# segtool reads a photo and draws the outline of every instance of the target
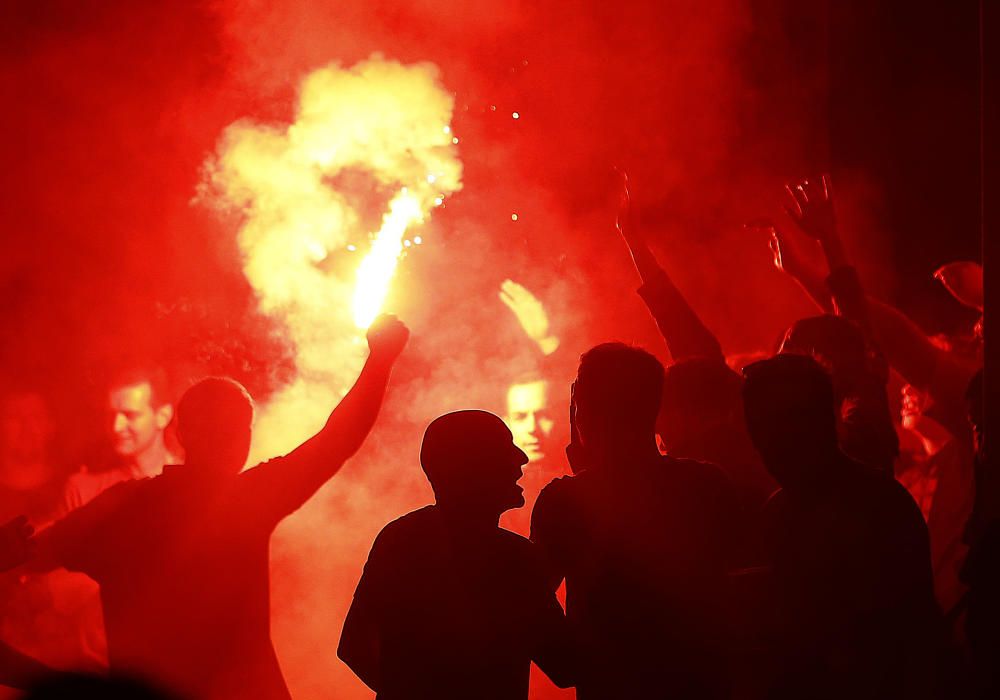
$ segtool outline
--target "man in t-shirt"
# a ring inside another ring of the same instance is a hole
[[[386,526],[375,541],[344,626],[338,654],[381,700],[400,698],[469,698],[527,700],[530,661],[534,661],[561,688],[571,683],[573,653],[565,619],[530,541],[497,526],[500,514],[525,503],[518,483],[528,456],[513,443],[512,434],[498,417],[486,412],[468,410],[442,415],[428,426],[421,449],[421,464],[435,492],[436,503],[408,514]]]
[[[532,539],[542,547],[555,586],[565,577],[567,588],[567,617],[587,647],[577,685],[579,699],[659,697],[710,698],[725,696],[727,686],[723,636],[725,575],[733,537],[734,496],[726,477],[713,465],[661,456],[657,447],[655,428],[663,384],[663,367],[655,357],[640,349],[617,343],[606,343],[582,355],[573,391],[574,475],[556,479],[541,492],[532,515]]]
[[[84,572],[100,584],[112,671],[138,674],[188,696],[211,700],[250,697],[269,700],[289,697],[271,642],[269,626],[269,538],[276,525],[305,502],[359,449],[377,417],[393,364],[408,338],[406,326],[391,317],[380,317],[368,332],[370,355],[354,387],[332,413],[323,429],[288,455],[240,472],[249,453],[253,404],[245,389],[233,380],[209,377],[188,390],[178,405],[178,434],[187,456],[187,464],[166,468],[161,476],[118,484],[39,535],[38,554],[42,562]]]

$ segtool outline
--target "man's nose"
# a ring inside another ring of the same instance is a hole
[[[127,427],[127,420],[124,414],[120,413],[116,413],[113,418],[113,431],[117,433],[118,432],[123,432]]]

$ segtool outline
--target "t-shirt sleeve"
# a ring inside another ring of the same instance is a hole
[[[299,461],[303,457],[293,454],[272,458],[247,470],[240,475],[248,500],[247,509],[249,514],[259,518],[272,526],[298,509],[313,495],[312,491],[305,493],[299,486],[295,477],[301,471]]]

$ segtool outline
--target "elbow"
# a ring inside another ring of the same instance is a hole
[[[572,662],[568,659],[564,659],[554,663],[551,659],[548,664],[542,668],[546,675],[554,685],[561,689],[566,689],[574,687],[577,682],[577,670]]]

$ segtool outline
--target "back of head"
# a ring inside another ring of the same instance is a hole
[[[745,379],[743,390],[744,410],[750,437],[769,470],[782,485],[809,476],[799,471],[838,453],[833,387],[829,374],[810,356],[783,354],[748,366],[744,370]]]
[[[500,509],[497,513],[524,504],[520,489],[515,485],[521,474],[521,468],[529,459],[514,443],[511,432],[500,418],[490,412],[479,410],[463,410],[442,415],[431,422],[425,431],[420,452],[421,465],[430,482],[439,502],[457,499],[472,500],[474,505],[492,506]]]
[[[574,388],[573,400],[578,432],[585,447],[654,433],[662,395],[664,378],[664,367],[653,355],[639,348],[620,343],[606,343],[594,347],[582,355]]]
[[[224,472],[238,472],[248,457],[254,410],[252,400],[245,388],[233,379],[222,377],[210,377],[200,381],[187,390],[178,404],[177,417],[179,438],[186,451],[189,462],[211,467]]]
[[[830,371],[838,388],[843,388],[868,371],[871,363],[866,342],[863,333],[853,322],[841,316],[827,314],[798,320],[787,330],[781,345],[780,352],[807,355],[817,360]]]
[[[662,400],[658,430],[669,451],[674,447],[695,441],[725,439],[721,432],[742,427],[742,378],[718,359],[704,358],[684,359],[668,366],[664,373]],[[676,456],[698,456],[684,454]]]

